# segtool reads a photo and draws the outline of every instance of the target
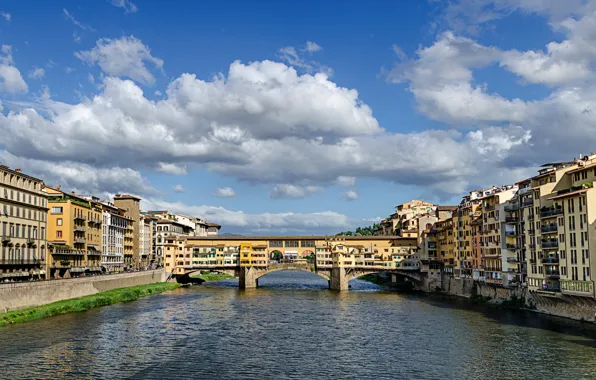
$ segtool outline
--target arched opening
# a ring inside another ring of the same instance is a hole
[[[258,287],[290,289],[328,289],[329,285],[329,279],[322,274],[320,274],[306,270],[290,269],[281,269],[268,271],[257,278]]]
[[[270,260],[277,262],[281,262],[284,258],[284,254],[280,251],[278,250],[274,250],[270,252],[270,257],[269,255]]]

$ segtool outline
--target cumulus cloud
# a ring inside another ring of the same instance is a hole
[[[176,193],[181,193],[185,192],[185,191],[184,187],[180,184],[178,184],[174,186],[173,189]]]
[[[235,210],[229,210],[225,208],[203,205],[190,205],[178,202],[169,202],[152,198],[142,200],[142,209],[165,209],[190,215],[197,215],[207,220],[221,224],[226,231],[253,234],[318,234],[333,234],[343,230],[352,229],[367,223],[360,219],[353,219],[343,214],[331,211],[326,211],[310,213],[295,213],[291,212],[279,213],[250,214]]]
[[[303,53],[306,53],[307,56],[323,49],[319,45],[311,41],[307,41],[303,49],[298,49],[293,46],[288,46],[278,49],[278,55],[279,59],[294,67],[302,70],[308,73],[313,73],[315,72],[324,73],[328,76],[332,76],[333,72],[331,68],[311,59],[309,57],[305,57]]]
[[[180,165],[172,163],[158,162],[157,166],[155,170],[159,172],[160,172],[177,175],[184,175],[187,173],[187,169],[185,165]]]
[[[356,192],[354,191],[348,191],[343,194],[343,199],[348,201],[352,201],[358,199],[358,196]]]
[[[356,182],[356,178],[355,177],[345,176],[338,176],[335,182],[336,182],[336,184],[341,186],[350,187],[354,186]]]
[[[117,7],[125,9],[125,13],[134,13],[138,11],[138,9],[136,5],[130,0],[111,0],[111,4]]]
[[[302,186],[287,184],[280,184],[275,187],[273,191],[270,195],[271,198],[293,198],[295,199],[304,198],[310,195],[323,191],[322,187],[314,186]]]
[[[14,65],[14,61],[12,55],[12,49],[11,45],[2,45],[0,56],[0,92],[13,93],[25,93],[28,91],[28,87],[19,70]]]
[[[51,162],[40,160],[18,157],[5,150],[0,150],[0,162],[13,168],[20,168],[28,174],[43,179],[45,183],[51,186],[61,185],[62,188],[71,190],[83,194],[101,194],[130,193],[141,194],[145,196],[154,196],[159,194],[138,171],[132,169],[113,166],[111,167],[99,168],[86,164],[70,161]]]
[[[161,69],[164,63],[162,59],[152,56],[150,49],[139,40],[133,36],[125,36],[118,39],[103,38],[98,40],[95,47],[90,50],[76,52],[75,56],[84,62],[90,65],[98,65],[104,73],[111,76],[128,77],[140,83],[150,85],[155,82],[155,78],[146,65],[151,64],[157,69]]]
[[[231,187],[224,187],[222,188],[217,188],[215,194],[219,197],[234,197],[237,195]]]
[[[35,68],[29,72],[28,77],[32,79],[36,79],[38,80],[43,78],[45,74],[45,70],[42,68]]]

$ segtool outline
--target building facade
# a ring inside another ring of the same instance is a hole
[[[49,211],[48,216],[48,241],[50,248],[48,256],[47,271],[52,278],[61,278],[76,277],[86,273],[98,273],[102,271],[101,265],[102,255],[102,231],[101,226],[103,222],[102,209],[100,205],[83,197],[77,195],[73,192],[69,194],[61,191],[59,187],[55,188],[45,187],[43,191],[47,194]]]
[[[17,281],[28,280],[32,278],[45,278],[47,274],[46,264],[47,260],[47,203],[46,194],[42,191],[44,184],[42,180],[25,174],[19,169],[12,170],[6,166],[0,166],[0,231],[1,235],[0,272],[0,281]]]
[[[141,214],[140,205],[141,198],[127,194],[117,194],[114,198],[114,205],[119,208],[125,210],[125,215],[134,222],[126,228],[125,235],[125,264],[136,270],[149,265],[148,258],[143,260],[140,254],[139,247],[139,243],[140,227],[138,222]]]

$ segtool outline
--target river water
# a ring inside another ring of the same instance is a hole
[[[307,272],[276,272],[259,279],[260,288],[244,291],[237,290],[237,279],[181,289],[132,302],[0,328],[0,379],[76,378],[111,379],[119,378],[144,379],[189,378],[198,379],[352,379],[596,379],[596,328],[590,325],[529,313],[471,307],[468,303],[429,297],[399,295],[363,281],[354,280],[350,291],[340,292],[329,291],[325,280]]]

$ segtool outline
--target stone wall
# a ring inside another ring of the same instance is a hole
[[[42,305],[58,301],[85,296],[113,289],[160,282],[164,282],[166,278],[164,269],[158,270],[88,277],[69,279],[16,283],[0,283],[0,312]]]
[[[596,322],[596,300],[592,298],[557,294],[542,294],[539,292],[531,292],[524,288],[519,287],[513,288],[505,288],[485,283],[463,278],[457,279],[450,276],[443,276],[443,283],[442,292],[452,295],[469,298],[475,296],[481,296],[486,298],[490,298],[490,303],[501,303],[504,301],[509,301],[515,298],[524,302],[518,305],[540,313],[580,320],[592,322]]]

